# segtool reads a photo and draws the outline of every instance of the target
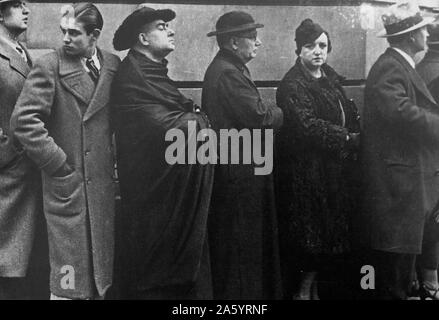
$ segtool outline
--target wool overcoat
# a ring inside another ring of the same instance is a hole
[[[111,82],[119,63],[119,58],[98,48],[98,53],[101,63],[100,76],[96,86],[86,72],[79,57],[70,56],[61,48],[40,58],[35,64],[28,77],[13,113],[11,127],[27,154],[42,171],[44,210],[48,228],[51,272],[50,278],[51,292],[58,296],[70,298],[90,298],[98,294],[102,296],[112,283],[113,259],[113,225],[115,193],[114,195],[112,136],[109,119],[109,102]],[[74,169],[72,173],[62,177],[56,177],[52,174],[66,162]]]
[[[239,152],[240,164],[231,164],[231,152],[225,162],[216,165],[209,222],[209,241],[212,265],[212,274],[215,299],[272,299],[279,298],[281,293],[277,221],[275,211],[273,177],[271,173],[264,175],[255,175],[255,163],[244,164],[243,159],[244,147],[242,143]],[[249,130],[251,136],[255,132],[251,129],[275,129],[281,126],[283,119],[282,111],[276,106],[264,104],[245,64],[231,52],[221,49],[209,66],[205,74],[202,95],[202,107],[207,114],[218,137],[221,129]],[[259,136],[264,146],[265,132]],[[221,140],[218,144],[221,154],[221,144]]]
[[[389,48],[377,59],[368,76],[365,91],[365,102],[363,116],[363,134],[361,160],[363,165],[365,188],[362,214],[359,226],[359,231],[365,244],[370,248],[389,252],[415,254],[420,254],[424,231],[424,224],[433,211],[439,198],[439,108],[424,82],[403,56],[393,49]]]
[[[28,63],[8,44],[0,37],[0,165],[0,277],[22,277],[26,275],[33,244],[37,219],[42,217],[41,179],[38,168],[24,154],[20,154],[14,146],[13,139],[10,129],[10,118],[17,99],[23,87],[26,78],[30,70]],[[30,62],[30,57],[26,52]]]

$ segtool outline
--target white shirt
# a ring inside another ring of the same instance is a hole
[[[415,62],[412,57],[402,50],[398,48],[392,47],[391,48],[393,49],[399,53],[399,54],[403,56],[412,67],[414,70],[415,68]]]
[[[97,55],[97,50],[95,49],[94,53],[91,58],[95,65],[98,70],[100,71],[101,67],[101,65]],[[88,59],[87,57],[83,57],[82,59],[81,57],[81,61],[86,72],[90,72],[89,68],[86,66],[86,62]]]

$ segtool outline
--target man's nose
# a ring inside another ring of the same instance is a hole
[[[262,41],[258,38],[256,38],[255,46],[256,45],[257,46],[261,46],[262,45]]]
[[[69,43],[70,41],[70,37],[68,33],[67,32],[64,34],[63,41],[65,43]]]
[[[25,4],[22,5],[23,14],[27,14],[26,15],[30,13],[30,11],[29,7]]]
[[[168,36],[174,36],[175,35],[175,31],[173,29],[169,28],[168,29]]]

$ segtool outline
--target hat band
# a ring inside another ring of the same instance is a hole
[[[218,29],[215,31],[217,34],[230,33],[244,31],[250,29],[256,29],[258,26],[258,24],[256,24],[253,22],[254,23],[250,23],[236,26],[230,28]]]
[[[385,26],[386,31],[388,35],[394,34],[408,29],[423,21],[423,19],[419,12],[414,16],[412,16],[400,21],[396,23]]]

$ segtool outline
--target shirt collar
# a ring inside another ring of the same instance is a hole
[[[390,47],[399,53],[410,65],[414,70],[415,68],[415,62],[412,57],[410,57],[407,53],[400,49],[395,47]]]
[[[91,58],[95,65],[98,70],[102,69],[101,68],[101,65],[98,57],[97,50],[96,48]],[[82,56],[81,61],[86,71],[89,72],[87,65],[86,67],[86,62],[88,59],[87,57],[83,57]]]

